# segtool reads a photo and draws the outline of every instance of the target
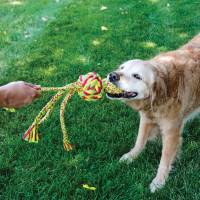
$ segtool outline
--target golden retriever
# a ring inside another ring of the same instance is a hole
[[[134,109],[139,111],[140,117],[140,122],[139,131],[135,145],[133,149],[121,157],[120,162],[124,162],[131,163],[144,148],[148,140],[154,138],[159,132],[162,137],[162,154],[156,177],[155,177],[150,185],[151,192],[155,192],[156,190],[164,185],[169,174],[171,167],[182,141],[181,134],[184,123],[189,119],[197,114],[200,110],[200,33],[195,38],[178,50],[160,54],[150,60],[145,61],[139,60],[131,60],[124,63],[115,71],[110,73],[107,78],[118,87],[124,91],[122,94],[115,95],[113,94],[107,94],[108,98],[112,99],[120,100]]]

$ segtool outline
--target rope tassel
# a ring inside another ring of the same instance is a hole
[[[74,93],[78,92],[79,96],[81,96],[84,100],[89,101],[96,101],[102,98],[104,91],[109,93],[118,94],[122,93],[123,92],[119,89],[113,84],[107,80],[106,79],[102,80],[100,76],[95,72],[90,72],[89,74],[83,75],[80,76],[77,82],[72,83],[63,87],[53,88],[41,88],[42,93],[43,92],[57,92],[57,93],[46,105],[40,112],[35,119],[33,123],[29,128],[23,138],[24,139],[30,142],[34,142],[37,143],[40,138],[39,132],[38,131],[38,127],[48,119],[57,101],[65,94],[67,94],[66,95],[61,104],[60,115],[61,126],[63,134],[63,140],[64,148],[67,152],[68,151],[72,150],[73,148],[69,141],[64,121],[64,113],[66,105],[69,100]]]
[[[26,135],[22,138],[30,142],[33,142],[38,143],[38,140],[41,138],[38,131],[38,126],[31,126],[26,133]]]

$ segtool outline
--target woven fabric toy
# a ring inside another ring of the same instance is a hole
[[[65,127],[64,118],[64,113],[66,105],[72,95],[77,92],[84,100],[89,101],[96,101],[102,98],[104,91],[109,93],[118,94],[122,93],[123,92],[106,79],[101,80],[101,77],[95,72],[90,72],[89,74],[83,75],[80,76],[77,82],[72,83],[63,87],[53,88],[46,88],[48,87],[41,88],[42,93],[43,92],[57,92],[57,93],[46,105],[40,112],[37,116],[32,124],[27,131],[24,137],[22,138],[30,142],[34,142],[38,143],[40,136],[38,132],[38,126],[39,126],[44,122],[45,122],[50,115],[56,102],[65,94],[66,94],[61,104],[60,115],[61,126],[63,134],[63,137],[64,149],[69,151],[73,149],[73,148],[68,139],[67,132]]]

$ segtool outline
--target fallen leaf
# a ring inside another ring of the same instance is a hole
[[[13,1],[8,4],[15,5],[19,5],[23,4],[19,1]]]
[[[105,26],[101,26],[101,30],[103,31],[107,31],[108,30]]]
[[[45,17],[42,17],[43,22],[44,21],[48,21],[47,20]]]
[[[92,42],[94,46],[95,45],[96,46],[100,44],[100,42],[96,40]]]
[[[90,187],[87,185],[83,184],[83,187],[87,189],[93,190],[97,190],[96,189],[95,187]]]
[[[99,9],[102,10],[107,10],[107,7],[105,6],[103,6]]]
[[[13,112],[17,111],[13,108],[4,108],[8,111]]]

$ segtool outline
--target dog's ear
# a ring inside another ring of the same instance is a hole
[[[155,80],[151,87],[150,92],[150,97],[151,109],[152,111],[156,111],[157,107],[165,102],[167,98],[167,91],[166,76],[165,74],[160,72],[159,70],[155,69],[154,68]]]

